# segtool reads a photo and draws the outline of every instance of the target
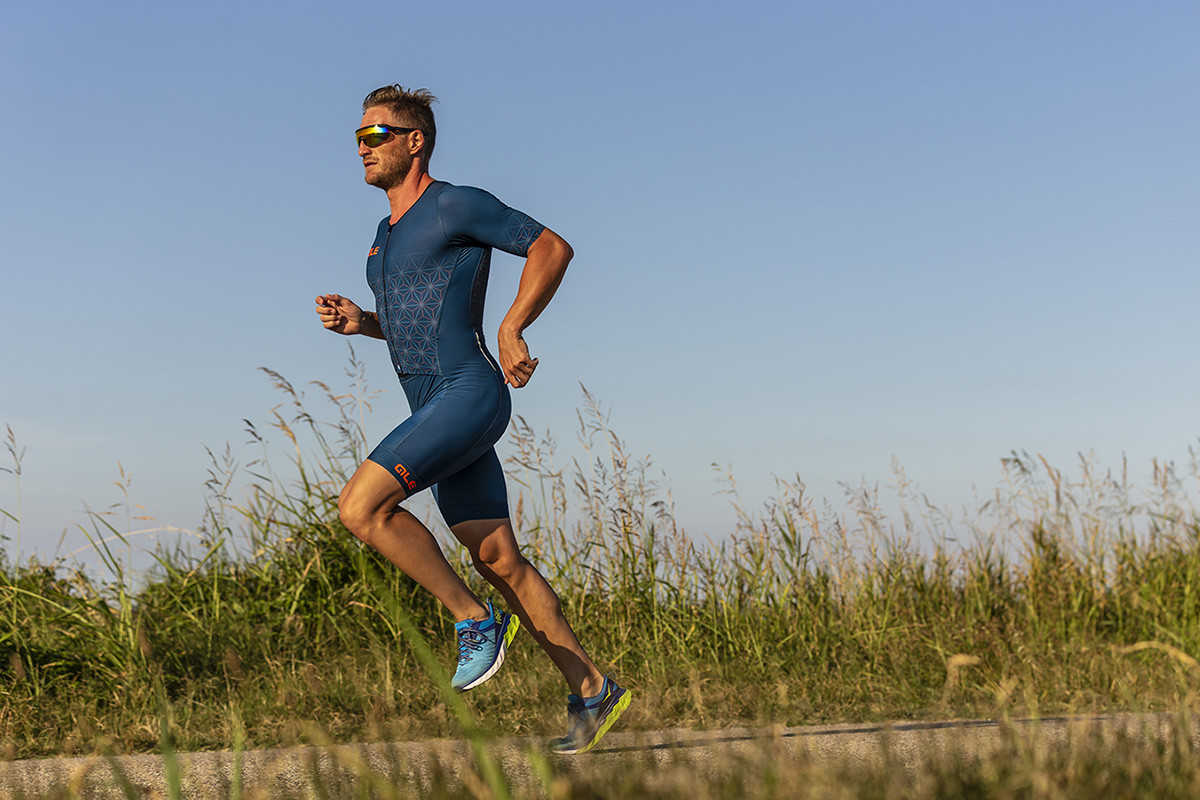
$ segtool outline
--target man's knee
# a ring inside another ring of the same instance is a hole
[[[475,567],[482,575],[490,572],[502,580],[507,581],[518,576],[521,571],[531,565],[515,547],[489,547],[484,544],[472,556]]]
[[[340,520],[349,532],[359,537],[359,531],[364,530],[364,520],[361,514],[356,512],[353,505],[343,495],[338,502],[338,515]]]
[[[393,518],[401,509],[400,504],[406,497],[404,490],[387,469],[371,461],[366,461],[355,473],[343,488],[338,499],[338,515],[345,527],[356,537],[370,545],[377,535],[387,529]]]
[[[372,530],[376,527],[378,514],[354,492],[348,487],[342,491],[338,501],[338,515],[343,525],[356,537],[369,544]]]

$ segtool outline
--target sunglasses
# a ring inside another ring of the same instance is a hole
[[[385,142],[391,134],[406,134],[420,129],[417,128],[403,127],[390,125],[376,124],[357,129],[355,135],[359,145],[365,144],[370,148],[374,148]]]

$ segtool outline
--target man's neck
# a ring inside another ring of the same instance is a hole
[[[425,190],[434,180],[424,169],[413,168],[402,182],[386,191],[390,206],[390,222],[394,224],[415,204]]]

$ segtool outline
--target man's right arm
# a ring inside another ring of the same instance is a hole
[[[325,294],[316,298],[316,310],[325,328],[340,334],[347,335],[361,334],[372,338],[385,339],[377,314],[365,311],[349,299],[336,294]]]

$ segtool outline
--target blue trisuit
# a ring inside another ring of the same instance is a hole
[[[502,372],[485,346],[482,321],[492,247],[523,257],[545,228],[526,214],[510,208],[483,190],[434,181],[395,225],[382,219],[366,265],[367,279],[376,299],[376,310],[393,363],[413,414],[389,434],[370,454],[368,459],[386,468],[405,488],[408,497],[430,486],[448,525],[470,520],[507,518],[508,507],[503,470],[493,446],[506,430],[512,408]]]

